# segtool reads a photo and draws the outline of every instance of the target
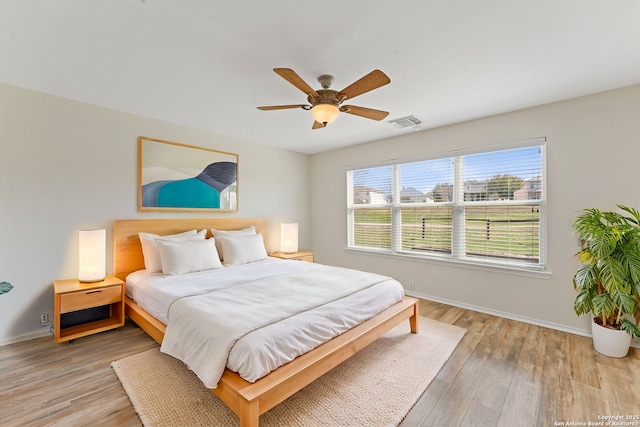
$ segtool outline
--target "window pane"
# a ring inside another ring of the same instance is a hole
[[[353,193],[353,199],[352,203],[355,205],[362,204],[383,204],[390,203],[393,186],[392,179],[392,166],[381,166],[372,168],[356,170],[352,171]]]
[[[464,202],[474,202],[504,200],[539,200],[542,196],[542,155],[540,146],[528,147],[464,156]]]
[[[454,167],[452,158],[439,159],[400,164],[400,203],[420,203],[451,202],[453,199],[453,189]]]
[[[539,206],[474,206],[466,208],[465,227],[465,252],[467,256],[475,257],[479,256],[507,260],[505,259],[537,263],[539,262],[540,224],[540,217]]]
[[[353,223],[353,242],[354,246],[391,249],[391,207],[378,209],[370,208],[354,208],[353,213],[354,222]]]
[[[452,213],[453,211],[451,206],[430,206],[428,207],[415,207],[417,208],[404,207],[401,209],[402,225],[401,229],[402,239],[402,249],[411,251],[428,252],[443,254],[450,254],[452,241]]]

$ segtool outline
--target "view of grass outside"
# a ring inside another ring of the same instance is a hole
[[[379,208],[375,209],[359,208],[354,209],[354,246],[388,249],[392,249],[391,240],[391,207],[386,208]]]
[[[402,217],[402,250],[416,250],[450,254],[452,249],[453,213],[453,208],[450,206],[435,206],[431,207],[407,207],[401,209]]]
[[[466,207],[465,229],[466,236],[466,255],[471,256],[481,255],[489,257],[504,258],[537,263],[539,259],[540,215],[538,206],[478,206],[480,207]]]
[[[492,257],[499,259],[511,259],[536,263],[539,259],[539,210],[537,206],[466,206],[465,211],[465,255],[470,256]],[[401,212],[402,222],[401,228],[402,250],[428,253],[450,254],[452,249],[453,208],[449,206],[422,206],[420,207],[402,207]],[[391,249],[391,208],[356,208],[354,214],[354,242],[355,246]]]

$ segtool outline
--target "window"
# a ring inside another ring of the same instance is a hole
[[[544,269],[544,224],[545,192],[544,169],[544,138],[520,143],[498,151],[459,153],[432,159],[398,162],[370,167],[354,168],[347,171],[348,248],[398,254],[534,269]]]

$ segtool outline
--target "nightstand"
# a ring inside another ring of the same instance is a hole
[[[288,259],[299,260],[303,261],[314,262],[314,252],[302,251],[303,250],[293,253],[289,253],[275,252],[270,254],[269,256],[284,259]]]
[[[115,276],[107,276],[103,281],[86,283],[73,279],[54,281],[54,335],[56,343],[63,342],[123,326],[125,317],[124,296],[125,283]]]

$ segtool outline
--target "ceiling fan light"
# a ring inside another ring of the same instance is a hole
[[[339,115],[339,111],[338,107],[332,104],[316,104],[311,110],[312,116],[316,122],[325,124],[333,122]]]

